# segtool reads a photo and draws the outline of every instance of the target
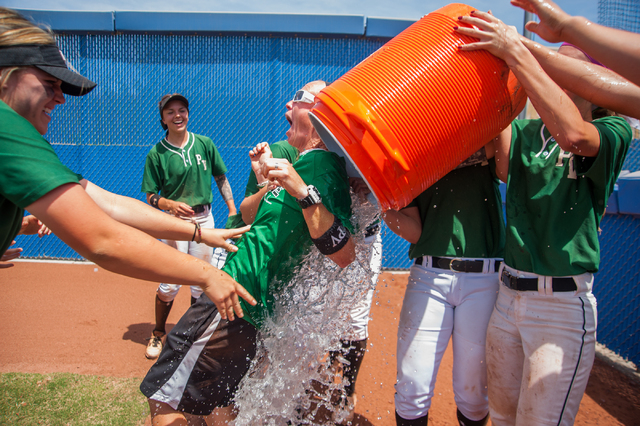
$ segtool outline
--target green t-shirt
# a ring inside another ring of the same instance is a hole
[[[292,164],[297,160],[298,154],[298,149],[292,146],[285,140],[273,143],[270,146],[273,158],[280,158],[287,159]],[[246,187],[244,198],[246,198],[256,193],[261,189],[257,187],[257,179],[253,170],[251,170]],[[242,213],[237,213],[237,214],[229,217],[225,226],[226,229],[234,229],[242,227],[246,225],[242,219]]]
[[[227,169],[216,147],[210,138],[189,132],[189,140],[183,148],[178,148],[172,145],[164,138],[152,148],[147,155],[142,184],[141,192],[158,194],[163,197],[174,201],[183,202],[191,206],[210,204],[213,198],[211,187],[212,176],[218,176],[226,173]]]
[[[4,253],[20,229],[25,208],[59,186],[68,183],[78,183],[81,177],[73,172],[63,165],[49,143],[41,136],[31,123],[17,113],[4,102],[0,100],[0,255]]]
[[[422,233],[418,242],[410,246],[409,257],[413,259],[423,255],[475,258],[502,258],[505,238],[505,228],[502,210],[502,204],[498,180],[495,174],[495,160],[490,158],[488,166],[479,164],[453,170],[422,193],[408,207],[418,207],[423,225]]]
[[[516,269],[547,276],[568,276],[598,271],[600,259],[598,231],[601,218],[622,166],[631,140],[631,129],[624,119],[617,117],[607,117],[593,121],[600,134],[600,148],[597,157],[582,157],[562,150],[550,134],[541,120],[516,120],[511,124],[512,132],[509,171],[506,197],[507,233],[505,252],[505,263]]]
[[[229,255],[223,269],[251,293],[258,302],[257,306],[251,306],[241,299],[243,310],[246,314],[244,319],[259,327],[266,316],[270,314],[273,307],[273,295],[277,293],[281,287],[291,279],[304,256],[311,249],[312,243],[302,211],[294,198],[281,188],[277,188],[265,194],[261,202],[252,227],[238,242],[238,251]],[[346,227],[353,231],[349,218],[351,217],[351,201],[344,159],[333,153],[317,149],[304,152],[294,164],[294,168],[305,183],[314,185],[320,191],[323,205],[341,220]]]

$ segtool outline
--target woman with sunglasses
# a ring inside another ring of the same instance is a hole
[[[236,250],[225,242],[226,238],[245,231],[202,230],[202,238],[194,225],[166,215],[136,200],[116,195],[102,189],[76,174],[62,164],[49,143],[42,137],[47,131],[53,109],[65,102],[64,94],[79,96],[88,94],[96,84],[69,69],[51,34],[35,26],[16,12],[0,7],[0,164],[0,253],[4,253],[22,227],[24,209],[36,216],[62,240],[84,257],[111,271],[136,278],[153,281],[164,281],[200,286],[218,306],[223,317],[242,316],[238,295],[255,304],[254,299],[232,278],[202,260],[177,252],[155,239],[163,238],[182,240],[200,239],[210,245],[227,247],[231,251]]]

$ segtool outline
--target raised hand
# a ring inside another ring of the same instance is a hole
[[[532,21],[525,24],[526,29],[536,34],[548,42],[554,43],[564,41],[561,34],[566,23],[571,16],[563,11],[560,7],[553,2],[548,0],[511,0],[511,4],[532,13],[536,14],[540,20],[540,23]]]
[[[526,50],[526,49],[520,40],[520,36],[515,28],[507,25],[503,22],[489,13],[477,11],[472,11],[470,16],[462,16],[458,18],[459,22],[473,26],[472,27],[460,26],[454,28],[456,32],[478,39],[478,42],[469,43],[459,46],[460,50],[465,51],[486,50],[495,56],[504,60],[508,63],[510,58],[517,52],[518,48]]]

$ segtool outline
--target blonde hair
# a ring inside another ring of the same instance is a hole
[[[0,47],[29,44],[56,45],[52,32],[40,28],[24,17],[17,12],[8,8],[0,7]],[[17,70],[25,67],[6,67],[0,69],[0,92],[13,73]]]

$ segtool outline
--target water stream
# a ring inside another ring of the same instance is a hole
[[[351,328],[349,311],[354,304],[363,298],[368,290],[374,285],[371,278],[374,274],[369,265],[372,246],[364,242],[364,233],[360,231],[351,237],[356,241],[356,259],[349,267],[342,269],[320,253],[315,247],[305,258],[291,282],[285,284],[281,292],[277,295],[275,313],[263,326],[257,354],[250,370],[243,380],[235,400],[239,413],[235,422],[236,426],[331,424],[341,422],[348,413],[343,407],[334,405],[330,400],[332,395],[338,395],[346,383],[336,378],[335,372],[327,367],[327,352],[340,349],[340,339],[348,336]],[[379,217],[379,209],[367,202],[361,203],[356,195],[352,196],[354,215],[352,222],[361,231]]]

